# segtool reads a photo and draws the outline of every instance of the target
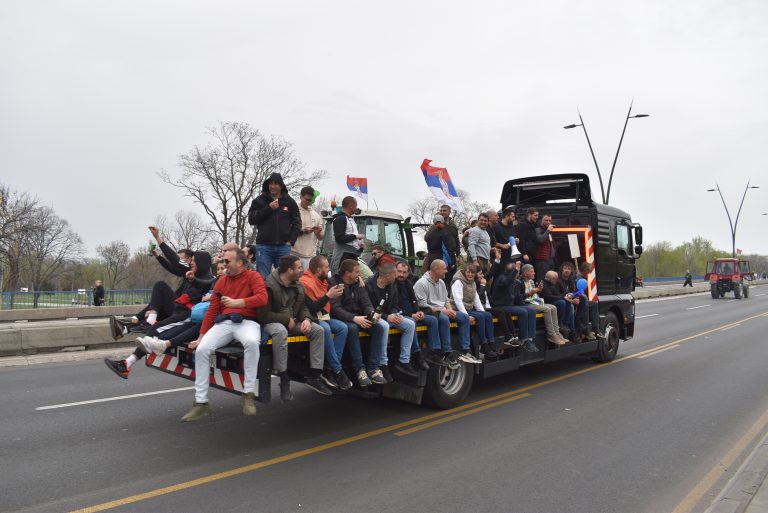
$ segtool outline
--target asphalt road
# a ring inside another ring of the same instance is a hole
[[[636,338],[621,345],[617,361],[600,366],[585,358],[531,367],[486,381],[473,389],[468,407],[458,412],[441,412],[394,401],[345,397],[323,398],[295,384],[294,402],[259,404],[256,418],[242,418],[237,397],[214,389],[210,394],[215,415],[190,425],[178,421],[192,403],[191,383],[138,365],[128,381],[119,380],[98,361],[0,368],[0,511],[61,512],[73,511],[156,512],[469,512],[680,512],[704,510],[748,450],[749,442],[766,430],[758,421],[768,409],[768,350],[764,334],[768,326],[768,285],[754,288],[750,300],[712,300],[708,294],[637,303]],[[67,406],[63,405],[160,391],[167,393]]]

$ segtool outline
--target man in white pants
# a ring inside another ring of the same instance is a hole
[[[211,412],[207,397],[209,386],[209,374],[211,353],[237,339],[244,347],[244,380],[241,404],[244,415],[251,416],[257,414],[254,400],[259,356],[259,346],[261,338],[261,329],[256,320],[257,309],[267,303],[267,292],[262,277],[258,272],[248,269],[248,258],[241,249],[224,251],[223,261],[226,266],[226,274],[218,279],[214,288],[210,306],[203,321],[198,339],[189,344],[189,348],[196,350],[195,361],[195,401],[193,407],[181,420],[187,422],[194,421]]]

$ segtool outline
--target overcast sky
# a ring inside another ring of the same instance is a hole
[[[457,187],[470,191],[472,198],[498,206],[500,190],[506,179],[553,172],[589,172],[597,195],[596,175],[583,132],[561,128],[578,120],[577,107],[582,111],[603,174],[608,175],[631,98],[635,110],[651,117],[630,120],[616,170],[610,201],[644,226],[646,242],[666,240],[676,244],[701,234],[723,249],[730,248],[730,230],[718,196],[705,191],[718,181],[734,217],[748,178],[762,188],[748,191],[739,223],[737,246],[747,252],[768,253],[768,155],[768,1],[518,2],[408,2],[114,1],[1,1],[0,8],[0,182],[33,193],[71,223],[89,248],[119,238],[138,248],[150,238],[146,227],[156,216],[194,207],[190,200],[158,179],[157,170],[176,171],[178,155],[207,142],[204,128],[222,121],[241,121],[290,140],[308,169],[327,169],[331,178],[319,188],[324,195],[345,193],[345,174],[368,177],[370,194],[382,209],[404,213],[409,202],[428,193],[418,166],[425,157],[448,169]]]

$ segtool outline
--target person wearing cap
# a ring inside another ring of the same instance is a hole
[[[264,280],[268,277],[273,266],[277,269],[281,257],[289,255],[291,250],[302,230],[302,222],[298,206],[290,196],[280,173],[272,173],[262,186],[262,193],[252,201],[248,214],[249,223],[258,229],[256,240],[256,259],[257,269]]]
[[[449,232],[446,228],[445,220],[442,215],[436,214],[433,218],[433,224],[428,230],[424,237],[427,247],[427,254],[425,258],[423,268],[425,273],[429,269],[432,261],[438,259],[443,260],[443,255],[444,251],[450,251],[451,243],[451,237]]]

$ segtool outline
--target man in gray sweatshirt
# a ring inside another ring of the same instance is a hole
[[[468,259],[470,263],[476,263],[487,274],[490,270],[490,262],[491,239],[487,230],[489,222],[488,214],[482,213],[478,217],[477,225],[469,230],[468,243]]]
[[[427,360],[437,364],[437,360],[440,360],[450,368],[458,368],[459,360],[472,364],[482,363],[470,353],[470,320],[467,314],[455,310],[451,307],[446,286],[443,279],[448,269],[444,261],[437,259],[432,261],[429,272],[425,273],[414,285],[414,291],[419,308],[437,318],[443,356],[440,358],[439,351],[430,350]],[[458,359],[453,354],[450,338],[450,324],[453,320],[457,323],[459,338],[461,349]]]

